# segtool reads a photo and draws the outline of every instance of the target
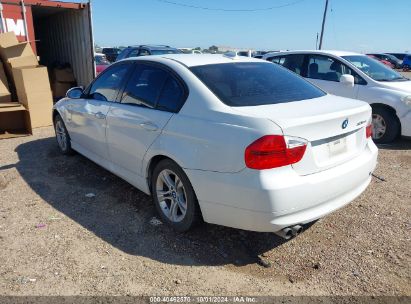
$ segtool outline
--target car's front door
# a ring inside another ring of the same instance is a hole
[[[350,68],[340,61],[338,59],[323,55],[311,54],[313,55],[308,55],[306,73],[305,77],[311,82],[327,92],[334,95],[351,98],[357,98],[358,94],[359,86],[364,84],[364,80]],[[353,75],[355,82],[353,87],[340,82],[340,77],[345,74]]]
[[[179,106],[184,97],[184,91],[181,82],[168,69],[156,64],[138,63],[130,78],[122,95],[120,103],[113,104],[107,116],[107,141],[110,157],[114,172],[131,182],[136,178],[143,175],[142,170],[142,165],[143,159],[149,147],[161,133],[163,129],[174,113],[179,110]]]
[[[116,99],[119,91],[132,64],[126,63],[117,64],[105,70],[90,86],[86,91],[84,98],[72,101],[69,110],[68,125],[69,131],[74,148],[99,163],[109,159],[108,154],[108,150],[106,144],[106,116],[110,107]]]

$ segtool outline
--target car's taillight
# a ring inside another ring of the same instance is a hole
[[[245,163],[248,168],[261,170],[275,168],[293,164],[299,162],[304,155],[307,145],[307,141],[300,138],[277,135],[268,135],[260,138],[247,147],[245,151]]]
[[[371,122],[368,126],[367,124],[366,131],[366,138],[368,138],[372,137],[373,133],[372,123]]]

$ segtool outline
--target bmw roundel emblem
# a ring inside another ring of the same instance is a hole
[[[347,119],[343,121],[342,125],[342,129],[346,129],[348,125],[349,121],[348,119]]]

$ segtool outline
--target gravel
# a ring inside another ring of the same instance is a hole
[[[0,295],[248,295],[410,295],[410,263],[411,141],[402,140],[392,145],[381,146],[378,167],[375,174],[386,180],[374,179],[366,192],[348,206],[306,228],[305,232],[290,241],[285,241],[272,234],[249,232],[205,224],[186,234],[175,233],[158,220],[151,199],[127,183],[79,155],[68,157],[60,155],[54,139],[52,127],[35,130],[34,136],[0,141]]]

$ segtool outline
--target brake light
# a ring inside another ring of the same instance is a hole
[[[275,168],[290,165],[299,162],[304,155],[307,145],[307,141],[303,139],[299,138],[277,135],[268,135],[260,138],[247,147],[245,151],[245,162],[247,167],[253,169],[261,170]]]
[[[367,124],[366,131],[366,138],[368,138],[372,137],[373,133],[373,130],[371,122],[368,126]]]

